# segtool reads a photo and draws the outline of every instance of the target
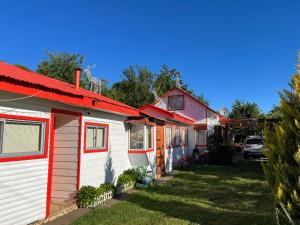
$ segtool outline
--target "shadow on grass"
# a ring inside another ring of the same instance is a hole
[[[269,189],[264,179],[260,163],[239,161],[232,165],[228,166],[195,165],[185,170],[178,170],[175,175],[173,180],[161,185],[159,184],[129,198],[128,201],[138,205],[146,209],[161,212],[171,217],[183,219],[193,223],[204,224],[244,224],[245,220],[249,224],[274,224],[273,215],[274,210],[272,197]]]
[[[266,224],[271,225],[272,223],[271,218],[263,213],[257,213],[253,214],[251,211],[235,210],[226,210],[221,208],[213,207],[206,203],[198,205],[174,200],[160,200],[141,194],[137,193],[129,197],[127,201],[135,204],[145,209],[162,213],[169,217],[171,217],[185,220],[192,224],[219,224],[217,225],[228,224],[232,225],[235,224],[246,224],[243,222],[247,221],[247,224],[259,224],[264,225]]]

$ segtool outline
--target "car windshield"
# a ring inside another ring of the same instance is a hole
[[[263,139],[257,138],[251,138],[253,139],[248,139],[246,142],[246,144],[263,144]]]

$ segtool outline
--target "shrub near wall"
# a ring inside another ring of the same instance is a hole
[[[216,134],[211,135],[208,139],[208,143],[209,159],[210,163],[215,164],[220,164],[222,165],[231,164],[233,159],[234,152],[231,147],[229,143],[224,139],[222,135],[216,133]]]
[[[76,201],[78,206],[83,208],[87,208],[94,207],[105,202],[106,201],[112,198],[114,193],[115,193],[115,187],[111,184],[101,184],[98,188],[91,186],[82,186],[76,196]]]

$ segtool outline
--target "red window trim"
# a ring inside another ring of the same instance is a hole
[[[91,153],[104,152],[108,152],[109,134],[109,126],[110,125],[101,123],[93,122],[85,122],[84,127],[84,153]],[[87,149],[86,146],[86,134],[87,126],[89,126],[90,125],[99,127],[103,127],[105,128],[106,138],[106,144],[105,148],[99,149]]]
[[[154,126],[149,125],[145,124],[141,124],[145,127],[142,127],[145,129],[146,126],[150,126],[151,127],[152,137],[152,148],[150,149],[128,149],[128,153],[131,154],[140,154],[148,152],[154,151]],[[129,144],[128,142],[130,148],[130,134],[131,130],[129,128],[128,136]],[[146,138],[145,136],[144,138]]]
[[[178,94],[176,95],[169,95],[168,98],[168,109],[169,111],[184,110],[185,108],[185,98],[183,94]],[[173,97],[179,97],[177,96],[182,96],[183,98],[183,107],[182,108],[178,108],[174,109],[174,110],[170,108],[170,98]]]
[[[144,154],[149,152],[153,152],[155,150],[153,149],[148,149],[146,150],[128,150],[128,153],[131,154]]]
[[[2,157],[0,158],[0,162],[8,162],[17,161],[30,160],[47,158],[48,154],[48,150],[49,134],[49,122],[50,120],[46,118],[35,117],[27,116],[14,115],[6,114],[0,114],[0,118],[11,119],[27,121],[36,122],[45,122],[45,135],[44,150],[43,154],[37,155],[30,155],[18,156],[6,157]]]
[[[201,145],[196,144],[196,147],[207,147],[207,144]]]

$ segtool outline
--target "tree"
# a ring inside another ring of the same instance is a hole
[[[130,66],[122,71],[124,78],[122,81],[113,84],[111,92],[112,98],[116,100],[137,108],[145,104],[151,104],[154,100],[154,95],[152,91],[153,80],[153,76],[146,66],[141,66],[135,65],[137,66]]]
[[[279,93],[281,101],[278,110],[281,116],[281,121],[265,130],[265,145],[267,149],[265,153],[268,159],[268,160],[263,166],[265,176],[273,192],[277,203],[281,202],[292,216],[295,220],[300,218],[300,134],[300,57],[300,51],[298,57],[297,74],[292,79],[289,84],[291,90],[284,89],[283,91]]]
[[[181,78],[181,73],[174,68],[170,70],[166,64],[162,65],[159,73],[155,75],[155,79],[153,84],[153,88],[156,94],[160,97],[175,86],[176,82],[177,78],[179,81],[179,85],[182,89],[186,91],[192,95],[200,101],[205,104],[208,105],[208,100],[206,99],[205,98],[203,94],[199,95],[196,95],[193,91],[189,89],[187,84],[185,84],[183,80],[179,78]]]
[[[271,119],[280,119],[282,115],[281,115],[280,111],[280,107],[276,105],[273,105],[272,109],[266,114],[266,118]]]
[[[83,66],[84,58],[82,55],[63,52],[63,53],[50,52],[46,52],[46,54],[48,58],[45,60],[39,63],[38,66],[37,72],[56,79],[72,84],[74,84],[75,76],[74,72],[75,68],[82,68]],[[82,74],[80,82],[81,87],[86,87],[87,81],[87,80],[84,74]]]
[[[250,110],[252,119],[253,118],[259,118],[263,117],[262,111],[261,110],[256,103],[245,102],[241,100],[238,99],[234,101],[231,112],[229,114],[229,118],[245,118],[246,116],[247,110]]]
[[[25,66],[20,64],[16,64],[13,66],[19,67],[19,68],[27,71],[32,72],[32,70]]]

